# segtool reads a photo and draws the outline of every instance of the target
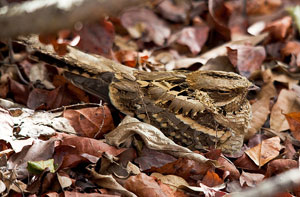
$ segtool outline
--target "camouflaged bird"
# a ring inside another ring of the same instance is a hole
[[[182,72],[178,71],[168,72],[149,72],[137,71],[134,73],[135,79],[117,74],[109,86],[109,96],[113,105],[122,112],[128,115],[136,117],[160,129],[162,132],[176,143],[187,147],[193,150],[197,149],[220,148],[226,153],[234,153],[242,148],[244,136],[246,134],[251,117],[251,107],[246,97],[248,92],[248,88],[252,85],[246,78],[234,73],[218,71],[208,71]]]

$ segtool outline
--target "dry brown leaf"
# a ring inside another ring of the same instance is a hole
[[[82,29],[81,30],[77,32],[80,36],[80,40],[77,46],[77,47],[83,51],[90,53],[92,53],[104,56],[108,58],[111,58],[112,48],[114,40],[115,32],[113,24],[109,21],[103,19],[98,22],[99,23],[84,24]]]
[[[138,120],[129,116],[126,116],[118,127],[112,131],[105,135],[105,138],[108,143],[114,146],[118,147],[122,144],[129,141],[130,143],[132,140],[132,136],[137,133],[143,140],[146,146],[151,149],[157,150],[164,151],[169,154],[178,157],[184,157],[195,160],[202,163],[209,162],[212,161],[199,154],[193,152],[189,149],[178,145],[173,141],[166,137],[160,130],[153,126],[146,123],[141,122]]]
[[[227,47],[227,50],[228,56],[232,64],[236,67],[237,67],[240,73],[245,76],[248,77],[255,71],[260,70],[261,66],[263,62],[266,57],[266,53],[264,48],[261,46],[256,46],[258,47],[252,46],[241,45],[237,45],[235,46]]]
[[[102,156],[103,152],[105,152],[111,155],[116,156],[120,154],[122,152],[126,150],[127,149],[121,148],[123,149],[118,149],[103,142],[104,141],[83,137],[81,137],[64,134],[62,134],[58,137],[62,140],[61,141],[60,145],[64,145],[74,147],[78,150],[79,153],[85,153],[98,157]]]
[[[186,186],[190,185],[186,182],[186,180],[181,177],[173,175],[165,175],[158,173],[157,174],[156,172],[151,174],[152,177],[155,177],[163,183],[167,185],[175,192],[178,188],[180,185],[184,185]]]
[[[290,16],[286,16],[282,18],[272,22],[266,26],[265,31],[270,33],[270,37],[275,40],[282,40],[287,36],[289,32],[291,32],[292,19]]]
[[[257,97],[258,100],[253,104],[251,105],[252,111],[252,118],[250,123],[250,127],[247,134],[245,138],[248,139],[255,135],[261,128],[264,124],[268,117],[270,113],[270,99],[276,95],[276,90],[273,84],[273,80],[272,75],[270,70],[265,70],[267,71],[262,72],[264,83]]]
[[[171,0],[166,0],[159,2],[159,3],[156,9],[162,16],[163,17],[174,22],[180,23],[181,22],[185,22],[188,16],[189,5],[189,1],[183,1],[175,2]]]
[[[258,171],[259,169],[260,168],[256,165],[255,164],[245,153],[243,155],[234,162],[235,166],[238,168],[254,171]]]
[[[112,118],[109,108],[105,105],[106,106],[94,107],[86,108],[75,110],[68,110],[64,111],[63,116],[68,119],[70,123],[79,135],[82,136],[93,138],[102,138],[104,134],[114,129],[113,119]]]
[[[294,137],[298,140],[300,141],[300,112],[291,112],[293,113],[284,114],[289,124],[289,126],[293,136]]]
[[[194,175],[199,175],[204,176],[208,170],[212,170],[215,168],[211,165],[208,164],[210,163],[200,163],[189,159],[183,158],[179,158],[179,159],[171,163],[169,163],[159,168],[154,168],[150,171],[157,172],[164,174],[171,174],[179,176],[187,180]]]
[[[248,0],[247,3],[246,10],[247,8],[247,13],[250,15],[257,15],[268,14],[273,12],[281,6],[282,2],[282,0]]]
[[[135,194],[130,191],[129,191],[126,189],[115,180],[112,175],[103,175],[96,172],[95,169],[87,169],[89,172],[89,174],[94,183],[103,188],[109,189],[117,192],[120,193],[125,196],[132,197],[137,197]]]
[[[300,98],[298,98],[296,93],[294,92],[296,91],[290,90],[282,89],[275,104],[272,109],[270,119],[270,128],[276,131],[283,131],[289,129],[289,126],[287,121],[284,115],[285,114],[287,113],[300,111]]]
[[[29,92],[30,94],[29,87],[26,85],[24,85],[12,79],[9,79],[9,86],[10,90],[13,95],[14,100],[19,103],[22,104],[26,105],[28,100]]]
[[[292,168],[297,168],[298,166],[298,165],[297,161],[289,159],[277,159],[273,161],[272,160],[269,164],[268,162],[267,168],[266,177],[270,177],[277,174],[281,173],[288,170]]]
[[[242,171],[242,173],[240,177],[240,183],[243,188],[245,186],[254,187],[261,182],[262,182],[265,176],[263,174],[255,173],[250,173]]]
[[[250,36],[246,38],[239,40],[228,42],[222,45],[212,49],[204,53],[197,57],[193,58],[179,58],[179,59],[175,61],[175,67],[178,68],[186,68],[192,65],[193,64],[198,63],[205,64],[209,59],[218,57],[219,56],[223,56],[227,54],[227,47],[235,46],[236,45],[240,45],[249,44],[249,43],[254,46],[256,45],[266,38],[269,35],[266,33],[261,34],[256,36]]]
[[[239,170],[237,168],[232,162],[224,157],[219,157],[218,161],[217,159],[218,163],[222,166],[220,169],[220,170],[224,171],[224,175],[226,172],[229,172],[229,176],[228,174],[229,179],[233,180],[237,180],[240,176]],[[223,179],[225,178],[223,175]]]
[[[176,161],[176,158],[168,154],[153,150],[149,149],[146,147],[145,146],[141,152],[139,157],[135,159],[135,164],[136,162],[139,166],[141,171],[147,170],[152,168],[159,168],[163,166],[168,163],[170,163]]]
[[[167,38],[169,37],[171,32],[168,26],[165,25],[164,21],[157,17],[154,13],[154,12],[148,9],[142,8],[138,8],[140,9],[131,9],[126,11],[122,14],[121,19],[122,24],[128,31],[133,38],[142,38],[145,42],[149,42],[152,41],[156,44],[160,46],[162,46]]]
[[[170,197],[174,196],[175,197],[172,190],[166,185],[157,181],[154,177],[147,176],[146,174],[142,173],[139,174],[135,176],[132,176],[125,181],[125,183],[124,187],[138,196],[153,196]]]
[[[290,139],[286,139],[284,143],[285,148],[285,152],[284,153],[287,159],[294,159],[297,152],[296,151]]]
[[[209,187],[212,187],[220,185],[224,183],[222,179],[219,176],[219,175],[214,172],[210,170],[208,170],[206,174],[203,178],[201,182],[203,184],[204,184]]]
[[[188,27],[184,28],[179,32],[171,36],[169,42],[173,42],[175,41],[179,44],[188,46],[191,52],[195,55],[201,51],[202,47],[206,41],[208,36],[209,31],[209,27],[206,25],[205,24],[201,25],[192,27]]]
[[[54,151],[54,145],[55,139],[51,139],[47,141],[35,140],[34,141],[33,145],[29,145],[24,147],[21,152],[13,154],[9,159],[8,162],[8,169],[12,169],[16,168],[16,171],[18,175],[18,178],[22,179],[27,177],[28,176],[27,163],[29,161],[38,161],[51,159],[53,155]]]
[[[277,135],[277,137],[273,137],[262,141],[261,143],[254,147],[244,152],[254,161],[256,165],[261,167],[262,166],[271,160],[275,158],[279,155],[279,151],[280,151],[282,147],[280,144],[280,139]]]

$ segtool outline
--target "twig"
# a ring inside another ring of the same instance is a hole
[[[19,35],[26,35],[32,33],[52,33],[62,29],[73,28],[76,23],[86,22],[95,20],[108,15],[110,16],[119,14],[123,10],[130,7],[143,4],[147,1],[139,0],[113,0],[115,1],[107,0],[70,0],[66,1],[56,0],[33,0],[21,3],[4,6],[0,8],[0,25],[1,29],[0,34],[0,38],[13,38]]]
[[[264,197],[274,196],[276,194],[280,192],[289,191],[296,187],[300,185],[300,170],[298,169],[292,169],[288,171],[287,171],[265,181],[261,183],[254,188],[244,190],[244,191],[236,193],[233,193],[229,196],[234,197],[241,197],[239,196],[246,197],[251,197],[255,196]]]

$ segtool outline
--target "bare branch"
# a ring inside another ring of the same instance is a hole
[[[295,187],[300,185],[300,170],[298,169],[292,169],[288,171],[280,174],[275,177],[266,180],[255,187],[241,192],[235,193],[233,193],[229,196],[234,197],[241,197],[239,196],[247,197],[251,197],[255,196],[266,197],[273,196],[278,193],[280,192],[289,191]]]
[[[26,35],[32,33],[47,33],[56,32],[59,30],[69,28],[73,28],[76,23],[91,21],[96,20],[107,15],[117,15],[124,9],[144,3],[146,1],[140,0],[66,0],[33,0],[6,6],[0,8],[0,38],[7,38],[11,37],[13,38],[19,35]]]

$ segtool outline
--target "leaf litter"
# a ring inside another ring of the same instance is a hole
[[[223,155],[220,150],[210,150],[206,152],[192,151],[176,144],[156,128],[131,117],[125,117],[113,108],[107,100],[105,104],[86,90],[75,87],[61,75],[62,70],[51,66],[54,61],[35,59],[28,51],[14,43],[14,64],[10,60],[7,42],[0,42],[1,77],[0,82],[1,109],[0,146],[0,195],[5,196],[24,194],[28,195],[67,196],[207,196],[221,196],[247,188],[255,187],[272,177],[299,166],[299,78],[300,55],[299,32],[299,6],[292,1],[246,1],[245,6],[242,2],[232,1],[177,1],[165,0],[161,2],[155,1],[149,6],[128,9],[117,17],[107,17],[90,24],[85,24],[77,30],[64,30],[51,34],[39,35],[40,43],[51,44],[60,58],[69,53],[68,45],[75,46],[86,53],[92,53],[109,58],[131,67],[149,71],[156,71],[180,69],[191,71],[198,70],[216,70],[236,72],[247,77],[258,89],[249,91],[248,95],[252,110],[252,118],[244,146],[238,155]],[[299,186],[284,194],[299,196]]]

